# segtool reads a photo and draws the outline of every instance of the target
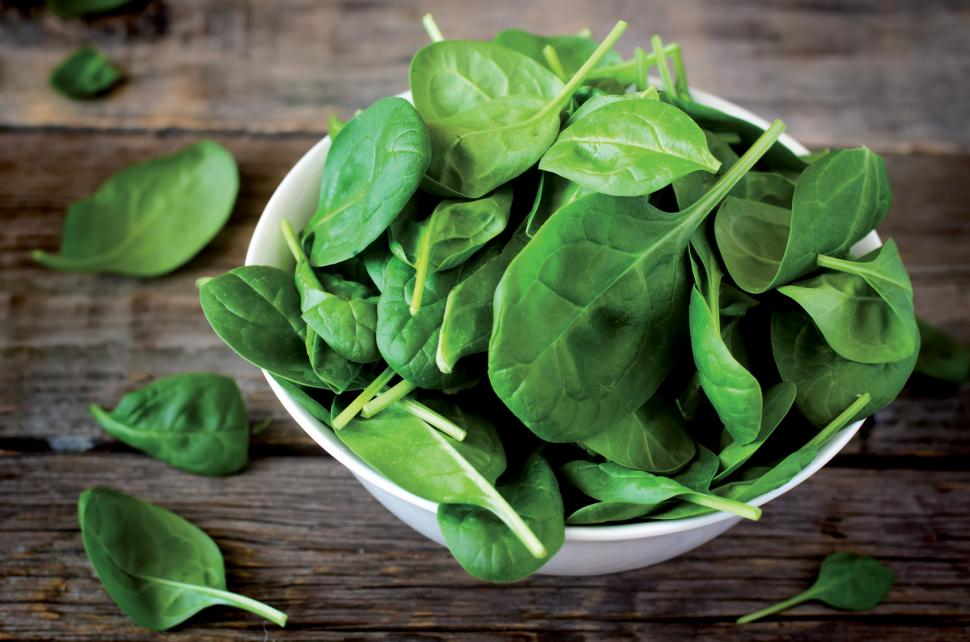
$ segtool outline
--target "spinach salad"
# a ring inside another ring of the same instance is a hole
[[[693,100],[679,46],[654,39],[626,60],[613,49],[627,25],[621,22],[599,43],[584,34],[547,37],[509,29],[489,41],[448,40],[426,19],[432,39],[411,60],[409,80],[412,98],[384,97],[344,122],[335,119],[316,211],[302,229],[283,228],[296,267],[243,266],[200,283],[201,306],[214,331],[240,356],[266,371],[355,454],[395,484],[438,505],[438,520],[450,551],[474,577],[499,582],[518,580],[536,571],[564,544],[565,526],[676,519],[722,511],[753,520],[762,512],[748,502],[794,478],[842,428],[893,401],[916,364],[920,343],[910,280],[894,241],[861,256],[851,248],[884,220],[892,200],[883,159],[866,148],[834,150],[801,157],[779,142],[781,121],[763,129]],[[112,262],[114,271],[138,271]]]

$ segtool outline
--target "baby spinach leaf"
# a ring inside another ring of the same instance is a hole
[[[921,345],[914,371],[939,380],[957,384],[970,380],[970,350],[942,331],[920,318],[917,319],[921,340]]]
[[[886,597],[894,581],[894,575],[887,567],[873,558],[846,552],[837,552],[826,557],[822,564],[815,584],[804,592],[786,600],[744,616],[737,620],[737,624],[745,624],[790,608],[806,601],[817,600],[837,609],[853,611],[865,611],[874,608]]]
[[[462,504],[476,506],[490,511],[508,527],[535,558],[542,559],[548,554],[548,550],[523,519],[493,485],[494,477],[487,477],[471,463],[466,453],[476,448],[480,426],[466,425],[468,435],[462,443],[444,435],[420,420],[393,405],[369,419],[357,417],[336,433],[339,439],[357,455],[383,475],[403,488],[425,499],[443,504]]]
[[[452,41],[434,42],[417,53],[411,63],[410,82],[416,107],[427,122],[433,151],[428,177],[436,184],[447,188],[449,195],[456,193],[469,198],[478,198],[519,175],[533,165],[554,141],[559,131],[560,113],[591,69],[602,59],[626,28],[626,23],[620,22],[565,85],[552,73],[531,59],[501,45]]]
[[[66,96],[79,99],[93,98],[102,94],[121,82],[123,75],[121,71],[111,63],[103,53],[92,47],[81,47],[72,53],[53,70],[49,80],[51,87]]]
[[[579,199],[592,193],[576,183],[555,174],[542,172],[540,176],[540,183],[533,206],[526,219],[526,232],[529,238],[533,237],[544,223],[556,212]]]
[[[795,300],[811,317],[831,348],[842,357],[855,361],[873,364],[899,361],[914,354],[919,338],[914,311],[912,286],[894,241],[890,239],[886,244],[860,259],[852,261],[823,256],[818,259],[819,265],[827,269],[822,274],[778,289],[783,294]]]
[[[242,266],[203,283],[200,288],[200,302],[206,318],[218,336],[243,359],[278,376],[302,385],[321,388],[325,385],[315,374],[308,358],[306,326],[300,316],[300,300],[292,276],[276,268],[265,266]]]
[[[305,343],[308,357],[313,372],[325,388],[339,394],[350,389],[359,389],[363,387],[359,379],[362,370],[363,364],[350,361],[335,352],[327,342],[311,327],[307,327]]]
[[[380,99],[349,121],[333,140],[326,160],[317,210],[303,231],[304,243],[313,266],[324,266],[335,264],[359,253],[384,232],[416,191],[431,159],[431,147],[425,124],[412,105],[402,98],[391,97]]]
[[[652,506],[625,502],[594,502],[578,509],[566,518],[565,523],[569,525],[586,525],[627,521],[641,517],[652,511]]]
[[[46,0],[46,6],[63,19],[72,19],[106,12],[122,8],[126,5],[132,4],[134,0]]]
[[[424,285],[428,275],[459,266],[505,229],[508,223],[512,199],[512,188],[504,185],[485,197],[471,201],[463,200],[443,200],[436,206],[431,215],[421,220],[410,218],[398,218],[391,227],[390,248],[395,256],[415,268],[416,272],[410,308],[413,315],[420,309],[423,296]]]
[[[548,45],[553,48],[560,63],[565,76],[570,76],[577,72],[594,53],[598,44],[589,37],[582,35],[543,36],[518,29],[507,29],[497,34],[492,42],[516,51],[549,68],[549,66],[543,51]],[[618,64],[622,62],[622,58],[614,51],[610,50],[604,55],[595,68]]]
[[[685,114],[671,105],[649,98],[619,100],[599,107],[561,132],[556,141],[542,157],[538,168],[567,178],[590,190],[616,196],[636,196],[649,194],[694,171],[701,170],[716,172],[720,164],[709,152],[703,131]]]
[[[58,270],[85,272],[108,272],[133,276],[159,276],[178,268],[198,253],[223,227],[232,209],[238,189],[238,171],[232,156],[225,148],[212,141],[201,141],[170,155],[141,162],[124,169],[107,180],[92,197],[73,204],[68,212],[59,256],[35,249],[32,257],[42,264]]]
[[[802,276],[814,268],[819,254],[841,255],[882,221],[889,207],[891,198],[883,159],[865,148],[833,152],[815,161],[798,177],[790,211],[771,205],[729,197],[719,209],[714,226],[718,247],[728,271],[739,286],[748,292],[761,293]]]
[[[250,429],[243,398],[234,379],[210,373],[186,373],[163,378],[124,396],[113,411],[109,412],[96,405],[90,407],[91,414],[108,433],[125,443],[175,467],[195,474],[215,476],[227,475],[243,469],[248,461]]]
[[[460,281],[448,294],[442,319],[435,358],[436,364],[442,373],[451,374],[458,360],[468,355],[487,351],[493,323],[493,302],[495,290],[508,265],[528,241],[521,225],[500,253],[489,259],[467,277]]]
[[[673,362],[686,312],[687,283],[686,248],[691,236],[705,218],[782,132],[783,126],[779,121],[701,199],[677,215],[660,211],[642,199],[620,198],[596,194],[558,211],[513,260],[496,290],[494,327],[489,347],[489,378],[494,390],[518,418],[542,439],[554,442],[577,441],[594,435],[626,417],[653,395]]]
[[[709,449],[700,444],[695,444],[696,456],[689,466],[674,477],[677,482],[695,491],[705,491],[709,489],[718,469],[718,456]]]
[[[752,520],[757,520],[761,514],[761,509],[705,492],[694,490],[671,478],[653,475],[644,471],[627,468],[611,462],[597,464],[585,461],[572,461],[563,465],[561,471],[566,479],[583,493],[601,501],[633,503],[652,506],[670,499],[678,498],[684,501],[731,513]]]
[[[83,491],[78,502],[78,519],[85,551],[100,581],[111,598],[136,624],[157,631],[166,630],[183,622],[202,609],[216,605],[227,605],[253,613],[283,627],[287,619],[286,614],[253,599],[227,591],[223,558],[215,542],[198,527],[172,512],[111,489],[94,487]]]
[[[270,374],[274,381],[296,400],[298,404],[312,416],[328,426],[332,423],[330,409],[333,398],[319,398],[323,395],[330,395],[322,390],[299,385],[283,378]]]
[[[868,416],[887,405],[897,396],[913,370],[918,354],[918,349],[908,358],[891,363],[867,364],[845,359],[832,350],[806,313],[801,311],[778,308],[772,313],[771,326],[772,353],[782,379],[797,386],[796,404],[803,415],[815,425],[823,426],[860,395],[867,393],[871,395],[871,402],[857,416]]]
[[[603,431],[582,441],[581,445],[615,463],[657,474],[671,474],[684,467],[695,455],[694,441],[687,432],[683,420],[675,406],[658,395],[654,395],[631,415]]]
[[[794,195],[795,183],[780,173],[751,171],[747,174],[732,191],[731,195],[743,199],[765,203],[784,208],[791,208]]]
[[[713,483],[719,483],[729,477],[749,459],[764,443],[771,435],[788,413],[794,403],[796,394],[796,387],[789,382],[782,382],[765,391],[764,400],[760,429],[755,439],[747,443],[732,441],[719,453],[720,470],[713,480]]]
[[[541,456],[534,454],[526,462],[523,468],[515,478],[503,482],[495,488],[542,542],[546,552],[543,557],[535,557],[501,519],[489,510],[472,505],[458,504],[439,504],[437,516],[439,525],[448,547],[454,557],[467,572],[478,579],[495,582],[514,582],[532,574],[560,549],[565,539],[562,499],[554,472]]]

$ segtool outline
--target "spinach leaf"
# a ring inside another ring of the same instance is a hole
[[[737,471],[767,440],[789,412],[795,400],[796,392],[796,387],[789,382],[781,382],[766,391],[764,397],[763,412],[759,431],[755,439],[747,443],[735,441],[730,442],[718,455],[720,470],[714,478],[712,483],[720,483]]]
[[[111,63],[103,53],[92,47],[81,47],[72,53],[53,70],[49,79],[50,85],[56,90],[66,96],[79,99],[93,98],[103,94],[122,81],[123,73]]]
[[[843,358],[871,364],[899,361],[913,355],[919,340],[913,305],[912,285],[894,241],[890,239],[886,244],[858,260],[851,261],[824,256],[819,257],[818,264],[827,270],[815,277],[778,288],[779,292],[793,299],[808,313],[832,349]]]
[[[511,582],[523,579],[537,570],[560,549],[565,539],[563,504],[555,474],[547,462],[535,453],[526,462],[518,476],[499,484],[496,489],[536,535],[545,548],[545,555],[536,558],[500,518],[490,511],[473,505],[457,504],[439,504],[437,516],[439,525],[449,550],[462,567],[474,577],[491,582]]]
[[[311,327],[307,327],[305,342],[306,350],[311,368],[319,381],[325,388],[339,394],[350,389],[361,389],[363,385],[360,381],[359,376],[362,372],[363,364],[350,361],[335,352],[327,342]]]
[[[333,140],[326,160],[317,210],[304,229],[304,246],[314,266],[326,266],[345,260],[359,253],[384,232],[416,191],[431,159],[431,146],[424,122],[412,105],[402,98],[392,97],[380,99],[349,121]]]
[[[210,373],[186,373],[163,378],[124,396],[113,411],[109,412],[96,405],[90,407],[91,414],[108,433],[125,443],[175,467],[195,474],[215,476],[227,475],[243,469],[248,461],[250,429],[243,398],[234,379]]]
[[[835,151],[812,163],[799,177],[795,186],[791,211],[772,205],[729,197],[721,207],[715,219],[715,235],[722,258],[735,283],[748,292],[761,293],[802,276],[814,268],[819,254],[841,255],[882,221],[888,210],[891,198],[883,159],[866,148]]]
[[[181,623],[202,609],[216,605],[226,605],[242,609],[269,620],[282,627],[287,621],[286,614],[253,599],[227,591],[223,558],[215,542],[198,527],[172,512],[111,489],[94,487],[83,491],[78,502],[78,519],[85,551],[102,585],[121,610],[139,625],[157,631],[166,630]]]
[[[319,396],[330,394],[319,389],[311,388],[297,384],[280,377],[270,374],[274,381],[296,400],[298,404],[312,416],[326,425],[331,426],[332,420],[330,409],[333,399],[329,398],[320,399]]]
[[[421,307],[424,285],[429,275],[461,265],[491,240],[503,232],[508,224],[512,199],[512,188],[504,185],[485,197],[471,201],[461,200],[445,200],[440,202],[429,216],[420,220],[413,218],[398,218],[391,227],[390,249],[396,257],[415,268],[416,272],[410,308],[412,314],[416,314]]]
[[[891,363],[867,364],[845,359],[832,350],[808,316],[803,311],[778,308],[773,312],[771,322],[771,338],[774,361],[783,380],[793,383],[797,387],[796,406],[807,419],[818,426],[823,426],[860,395],[868,393],[872,401],[856,416],[867,417],[887,405],[897,396],[913,370],[918,354],[918,349],[908,358]]]
[[[732,191],[731,195],[741,199],[760,202],[785,208],[791,208],[794,195],[795,183],[780,173],[751,171],[747,174]]]
[[[649,194],[694,171],[703,170],[714,173],[720,164],[709,151],[703,131],[685,114],[671,105],[649,98],[618,100],[599,107],[562,131],[556,141],[541,158],[539,168],[565,177],[592,191],[617,196],[636,196]]]
[[[686,246],[697,227],[782,132],[783,125],[778,121],[701,199],[679,214],[664,213],[640,199],[592,195],[558,211],[513,260],[496,290],[494,327],[489,347],[489,378],[495,392],[529,429],[546,441],[563,442],[585,439],[620,421],[653,395],[673,362],[684,324],[687,290]]]
[[[546,47],[552,47],[560,63],[564,75],[568,77],[577,72],[594,53],[598,44],[586,35],[572,35],[544,36],[517,29],[507,29],[497,34],[492,42],[516,51],[549,68],[544,51]],[[610,50],[604,55],[595,68],[619,64],[623,59],[614,51]]]
[[[586,525],[627,521],[641,517],[650,512],[653,506],[624,502],[594,502],[578,509],[568,516],[565,523],[569,525]]]
[[[687,432],[682,418],[675,406],[658,395],[654,395],[631,415],[603,431],[582,441],[581,445],[615,463],[657,474],[671,474],[684,467],[695,455],[694,441]]]
[[[837,552],[826,557],[822,564],[815,584],[804,592],[786,600],[744,616],[737,620],[737,624],[745,624],[790,608],[806,601],[817,600],[837,609],[853,611],[863,611],[872,609],[886,597],[894,581],[894,575],[886,566],[873,558],[846,552]]]
[[[212,141],[201,141],[172,154],[132,165],[109,178],[91,198],[73,203],[68,212],[59,256],[35,249],[32,257],[42,264],[58,270],[85,272],[98,271],[134,276],[159,276],[180,267],[199,252],[223,227],[232,209],[238,189],[238,171],[232,156],[225,148]]]
[[[671,478],[653,475],[644,471],[627,468],[611,462],[597,464],[592,462],[578,460],[565,463],[561,469],[562,474],[569,482],[583,493],[601,501],[620,502],[653,506],[667,500],[677,498],[687,502],[730,513],[752,520],[758,520],[762,512],[758,508],[709,493],[692,489]]]
[[[970,380],[970,350],[942,331],[920,318],[917,319],[921,340],[921,346],[914,371],[939,380],[957,384]]]
[[[311,367],[307,350],[307,328],[300,316],[300,300],[292,276],[276,268],[265,266],[243,266],[204,282],[200,287],[200,302],[206,318],[218,336],[241,357],[254,365],[295,383],[312,387],[325,387]]]
[[[121,8],[133,3],[133,0],[46,0],[46,6],[61,18],[66,19],[78,18],[110,11]]]
[[[482,451],[476,444],[481,443],[484,423],[466,425],[467,437],[462,443],[448,437],[394,405],[380,413],[368,419],[357,417],[336,433],[339,439],[357,455],[383,475],[406,490],[425,499],[443,504],[462,504],[476,506],[490,511],[508,527],[535,558],[543,559],[549,551],[523,519],[493,485],[496,477],[471,464],[469,451]],[[491,445],[495,440],[489,438],[484,441]]]
[[[533,206],[526,218],[526,232],[529,238],[533,237],[544,223],[556,212],[570,204],[592,193],[576,183],[555,174],[542,172],[540,176],[540,182]]]
[[[448,195],[458,194],[472,199],[483,196],[531,167],[554,141],[559,131],[560,113],[591,69],[602,59],[626,28],[626,23],[620,22],[596,49],[594,53],[565,85],[553,74],[531,59],[501,45],[455,41],[434,42],[419,51],[411,62],[410,83],[416,107],[427,123],[433,152],[428,174],[433,183],[445,187]]]

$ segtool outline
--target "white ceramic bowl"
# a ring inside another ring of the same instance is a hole
[[[725,512],[679,520],[566,528],[565,545],[539,572],[552,575],[590,575],[611,573],[641,568],[671,559],[707,542],[734,526],[741,519]],[[324,137],[307,152],[285,177],[269,201],[257,225],[248,250],[246,263],[292,269],[293,261],[280,231],[281,220],[288,219],[296,230],[301,230],[315,210],[325,161],[330,145],[330,137]],[[331,429],[310,415],[264,371],[268,383],[286,410],[316,443],[347,468],[370,493],[393,514],[426,537],[443,545],[443,539],[436,520],[436,504],[416,496],[385,478],[361,460],[337,439]],[[751,501],[753,505],[760,506],[796,487],[815,473],[843,448],[864,422],[859,421],[840,431],[821,451],[813,462],[788,483]],[[708,93],[692,89],[692,94],[697,101],[765,128],[769,123],[738,106]],[[853,249],[861,254],[882,244],[873,232]],[[779,140],[796,154],[805,154],[809,151],[787,134]]]

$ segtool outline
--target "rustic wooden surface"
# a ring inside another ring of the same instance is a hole
[[[289,612],[291,625],[281,631],[237,610],[212,608],[165,637],[182,640],[435,640],[776,639],[823,640],[956,640],[970,636],[970,518],[967,513],[970,400],[969,392],[915,384],[864,428],[842,455],[807,483],[767,507],[762,523],[742,525],[694,552],[650,569],[596,578],[536,577],[512,586],[482,585],[463,574],[446,552],[394,520],[289,420],[258,374],[221,344],[201,317],[193,281],[240,264],[259,212],[287,169],[320,136],[330,110],[346,114],[380,96],[404,90],[408,58],[425,40],[418,17],[430,9],[450,37],[484,37],[507,25],[561,33],[588,25],[601,34],[619,17],[631,21],[624,51],[655,31],[685,44],[692,82],[770,117],[783,117],[794,135],[813,147],[865,144],[886,155],[896,200],[882,234],[896,238],[913,277],[919,313],[970,342],[970,93],[968,86],[970,4],[950,1],[712,2],[643,3],[565,0],[471,2],[147,0],[136,11],[81,21],[63,22],[43,10],[41,1],[0,0],[0,640],[142,640],[160,637],[130,624],[99,587],[83,554],[75,519],[76,495],[93,484],[111,485],[174,509],[212,533],[226,555],[229,586]],[[132,161],[179,147],[202,136],[211,136],[231,148],[241,167],[242,191],[230,224],[198,257],[172,275],[150,281],[44,271],[29,259],[31,248],[56,249],[66,204],[91,192],[110,173]],[[249,471],[213,481],[176,472],[107,438],[86,415],[88,403],[111,405],[126,391],[155,377],[187,370],[212,370],[237,377],[254,419],[272,418],[272,428],[257,437]],[[898,577],[887,601],[868,614],[846,614],[807,604],[776,618],[742,628],[731,624],[737,615],[795,593],[810,583],[821,558],[838,549],[877,555]],[[98,45],[127,70],[129,82],[105,100],[76,104],[51,93],[45,82],[50,67],[81,42]]]

